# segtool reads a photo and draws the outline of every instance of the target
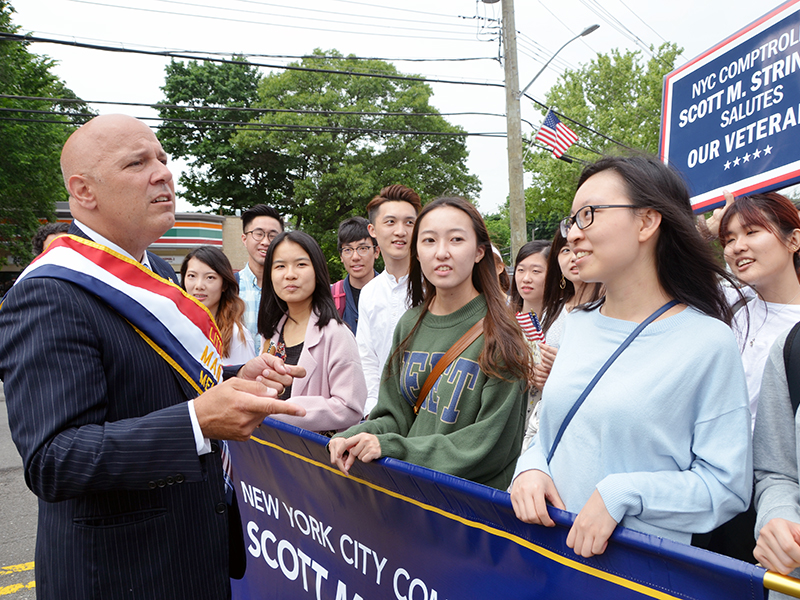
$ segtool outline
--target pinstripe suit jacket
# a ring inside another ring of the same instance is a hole
[[[3,380],[12,436],[23,459],[27,484],[39,498],[39,519],[36,550],[37,596],[41,599],[136,598],[226,598],[231,595],[228,574],[228,519],[219,451],[198,457],[186,402],[197,394],[114,310],[94,296],[68,282],[44,277],[20,281],[9,293],[0,312],[0,376]],[[151,265],[160,275],[172,277],[172,269],[162,260],[150,254]],[[83,235],[73,224],[70,233]]]

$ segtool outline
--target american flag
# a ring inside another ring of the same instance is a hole
[[[551,110],[549,110],[542,125],[536,135],[535,139],[544,143],[553,148],[553,156],[559,158],[564,154],[571,145],[578,141],[578,137],[572,130],[562,123]]]
[[[545,338],[539,321],[537,315],[532,311],[525,313],[517,313],[516,318],[526,337],[529,342],[536,342],[545,343]]]

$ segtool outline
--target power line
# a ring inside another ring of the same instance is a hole
[[[387,10],[392,10],[434,16],[451,16],[441,13],[437,13],[422,11],[411,9],[400,8],[382,5],[371,4],[354,0],[328,0],[330,1],[343,3],[357,5],[365,6]]]
[[[646,22],[631,8],[622,0],[618,1],[639,20],[643,24],[648,28],[665,43],[669,41],[664,38],[664,37],[660,35],[657,31]]]
[[[622,0],[618,1],[638,19],[659,38],[665,43],[669,41],[662,36],[640,16]],[[684,56],[682,52],[677,56]]]
[[[569,163],[573,162],[577,162],[585,166],[589,164],[589,162],[571,155],[565,153],[559,159]],[[542,145],[531,139],[524,139],[523,141],[527,143],[529,146],[544,150],[552,153],[553,148]]]
[[[98,101],[70,98],[63,98],[13,95],[5,94],[0,94],[0,99],[7,99],[33,101],[41,101],[126,106],[135,106],[159,109],[202,110],[213,110],[235,112],[248,112],[257,114],[274,113],[361,116],[403,116],[410,117],[433,116],[487,116],[505,118],[505,114],[478,112],[464,112],[442,113],[438,112],[426,113],[396,112],[370,112],[319,110],[268,108],[225,106],[195,105],[165,104],[155,103],[156,104],[113,101]]]
[[[171,124],[191,124],[221,130],[226,130],[226,125],[232,131],[276,131],[313,133],[318,132],[367,133],[381,135],[398,135],[458,137],[505,137],[505,132],[445,132],[413,130],[380,129],[367,127],[348,127],[282,124],[273,123],[226,121],[195,119],[182,119],[151,117],[134,117],[143,121],[161,121],[162,125],[154,125],[153,128],[160,129],[170,128]],[[27,109],[21,109],[0,107],[0,113],[7,112],[13,112],[25,114],[40,114],[46,116],[68,116],[61,112]],[[0,117],[2,121],[49,123],[64,125],[71,123],[64,121],[47,121],[43,120]],[[68,115],[72,117],[84,117],[88,120],[96,115],[86,113]],[[74,119],[72,123],[78,123],[80,119]]]
[[[186,53],[167,51],[146,50],[105,46],[74,41],[60,40],[0,32],[0,40],[10,40],[24,42],[50,43],[103,51],[139,54],[191,60],[201,60],[212,62],[277,69],[351,76],[360,77],[370,77],[390,80],[482,86],[491,87],[504,87],[504,83],[462,81],[438,79],[353,71],[345,71],[305,67],[290,65],[269,64],[250,61],[243,61],[231,60],[214,57],[200,57],[195,53]]]
[[[110,101],[95,101],[71,98],[66,98],[23,96],[0,94],[0,99],[76,103],[143,107],[156,109],[205,110],[233,112],[242,112],[258,114],[273,113],[305,114],[339,116],[398,116],[411,117],[434,116],[486,116],[502,118],[507,118],[505,114],[476,112],[432,113],[380,112],[363,112],[265,108],[213,106],[204,105],[194,106],[167,104],[156,104]],[[177,119],[161,119],[167,121],[177,121],[197,123],[236,123],[243,126],[248,124],[261,125],[257,122],[235,122]],[[65,114],[51,111],[45,111],[30,109],[0,108],[0,112],[23,112],[39,114]],[[603,154],[592,148],[577,143],[574,145],[599,155]],[[559,115],[590,131],[595,131],[555,111]],[[84,116],[95,116],[87,113],[69,113],[69,117]],[[538,129],[529,120],[521,119],[533,130]],[[147,120],[158,120],[149,116]]]
[[[219,6],[213,6],[180,0],[156,0],[157,2],[231,12],[235,13],[254,14],[293,19],[300,19],[330,23],[360,25],[365,25],[369,27],[399,28],[395,25],[391,26],[385,25],[375,25],[367,23],[354,23],[350,21],[341,21],[326,19],[278,14]],[[254,2],[250,1],[249,4],[255,4],[261,6],[268,6],[292,10],[308,12],[315,14],[327,14],[362,19],[372,19],[384,21],[431,24],[464,28],[471,28],[471,26],[460,23],[433,23],[429,20],[425,21],[409,19],[401,19],[393,17],[387,17],[361,14],[345,13],[320,9],[313,9],[261,2]],[[237,0],[242,3],[248,0]],[[410,29],[404,27],[400,29]]]
[[[544,4],[542,0],[538,0],[540,5],[549,13],[573,36],[577,36],[577,33],[568,26],[548,7]],[[584,37],[580,37],[580,41],[593,52],[597,55],[597,52],[587,41]]]
[[[574,66],[569,63],[566,59],[559,55],[553,56],[553,52],[549,49],[545,47],[523,32],[517,30],[518,38],[517,36],[518,43],[522,42],[524,44],[534,49],[536,53],[542,57],[541,62],[545,62],[553,57],[552,64],[561,64],[562,70],[567,68],[575,70]]]
[[[245,23],[251,25],[262,25],[317,31],[330,32],[351,35],[385,36],[385,32],[372,32],[322,28],[318,27],[310,27],[306,25],[292,25],[284,23],[257,21],[250,19],[239,19],[228,17],[224,17],[145,8],[133,6],[115,5],[89,0],[69,0],[72,2],[91,5],[150,13],[220,21],[239,23]],[[468,41],[468,38],[439,37],[395,34],[391,37],[418,39],[436,39],[448,41]],[[458,34],[452,31],[424,30],[429,33]],[[409,29],[411,28],[399,27],[395,29]]]
[[[599,132],[593,128],[578,121],[562,113],[555,110],[529,95],[527,92],[523,95],[540,107],[548,110],[552,110],[557,116],[574,124],[577,126],[603,138],[614,144],[632,151],[632,148],[606,135]]]
[[[232,64],[309,72],[343,75],[371,77],[391,80],[410,81],[429,83],[440,83],[504,88],[504,83],[459,81],[370,73],[311,68],[288,65],[275,65],[245,61],[236,61],[213,57],[206,57],[201,60],[226,64]],[[51,43],[104,51],[140,54],[192,60],[198,60],[198,56],[181,53],[166,51],[153,51],[103,46],[72,41],[58,40],[0,32],[0,40],[6,39],[22,42],[34,42]],[[554,111],[559,116],[615,144],[630,150],[631,148],[562,113]],[[525,97],[544,109],[550,108],[540,101],[525,93]]]
[[[660,56],[654,52],[651,45],[649,45],[618,19],[607,9],[598,3],[597,0],[581,0],[582,3],[624,36],[631,40],[639,46],[653,58],[667,68],[671,68],[671,65],[667,64]]]
[[[331,60],[381,61],[388,62],[457,62],[480,61],[484,60],[493,61],[497,60],[495,56],[475,57],[440,57],[436,58],[424,57],[369,57],[350,55],[321,55],[305,54],[301,55],[271,54],[248,52],[233,53],[229,52],[213,52],[209,51],[202,54],[213,56],[227,56],[240,55],[259,58],[270,58],[296,60],[311,59],[313,58]],[[134,43],[119,42],[98,38],[91,38],[83,37],[84,40],[106,44],[118,43],[127,49],[136,46],[142,48],[164,50],[163,47]],[[59,33],[38,31],[39,35],[56,36],[64,35]],[[184,50],[175,48],[171,52],[182,52],[186,54],[193,54],[193,50]]]

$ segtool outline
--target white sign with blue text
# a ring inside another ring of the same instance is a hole
[[[782,188],[800,181],[800,146],[798,142],[800,118],[800,0],[790,0],[665,77],[660,150],[661,158],[683,174],[690,187],[694,212],[705,212],[724,203],[723,190],[727,189],[736,196]]]

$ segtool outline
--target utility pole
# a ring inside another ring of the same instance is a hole
[[[525,205],[522,157],[522,142],[516,36],[513,0],[502,0],[502,36],[503,44],[507,124],[507,142],[509,185],[509,202],[511,257],[512,264],[519,250],[527,241],[527,225]]]

